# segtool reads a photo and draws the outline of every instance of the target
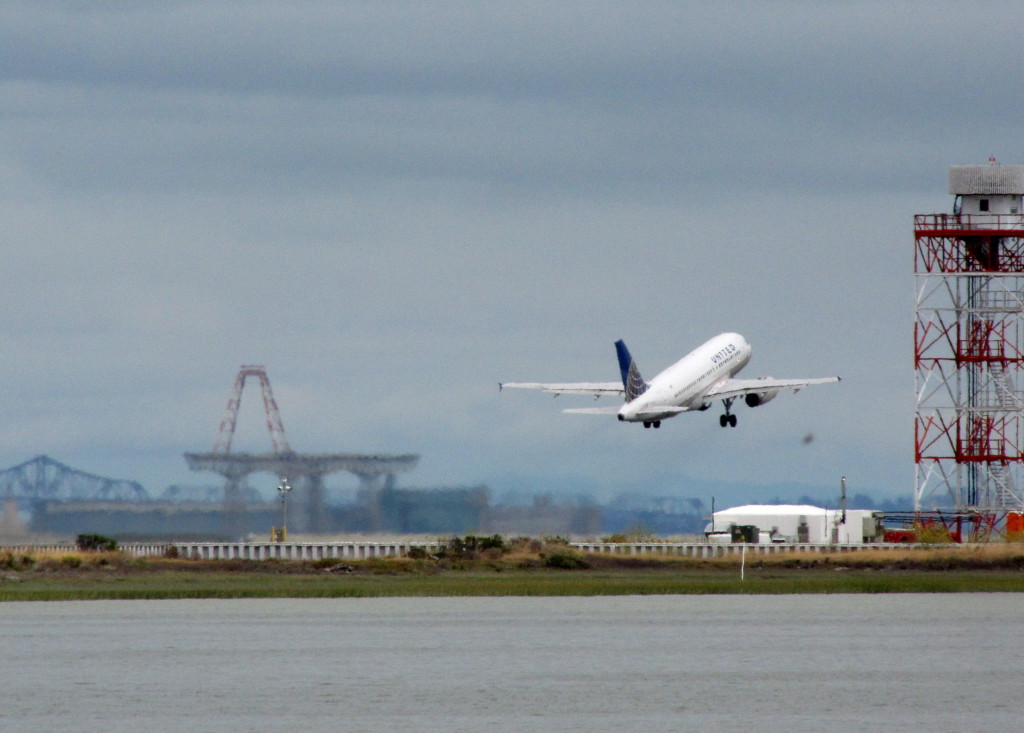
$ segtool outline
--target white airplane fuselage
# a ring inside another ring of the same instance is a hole
[[[737,333],[723,333],[706,342],[650,380],[647,390],[621,407],[617,413],[619,421],[648,423],[676,416],[677,411],[657,413],[651,411],[658,406],[684,407],[690,410],[705,409],[712,402],[704,396],[717,384],[735,375],[746,366],[750,359],[752,348],[743,336]]]

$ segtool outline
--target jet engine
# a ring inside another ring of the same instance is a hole
[[[750,407],[756,407],[764,404],[775,398],[778,394],[778,390],[772,390],[763,392],[749,393],[745,395],[745,402]]]

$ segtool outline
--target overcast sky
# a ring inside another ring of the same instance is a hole
[[[776,494],[778,485],[835,489],[844,474],[852,491],[905,496],[913,491],[913,214],[950,211],[945,178],[950,164],[1024,163],[1024,85],[1019,67],[1024,26],[1019,3],[909,2],[169,2],[7,2],[0,6],[0,182],[2,215],[0,353],[3,381],[0,465],[11,466],[43,452],[90,473],[139,480],[155,495],[171,484],[217,483],[216,476],[190,473],[180,454],[211,449],[239,365],[266,365],[292,448],[304,452],[420,453],[420,467],[399,483],[420,486],[487,483],[495,492],[556,490],[605,497],[628,491],[690,497],[709,485]],[[762,409],[738,408],[739,428],[722,431],[715,410],[667,421],[658,432],[603,416],[564,415],[561,408],[590,405],[589,398],[497,391],[498,381],[608,381],[618,378],[613,342],[623,337],[648,378],[709,337],[726,330],[743,332],[755,350],[744,376],[843,376],[842,383],[786,394]],[[244,396],[235,450],[270,451],[256,383]]]

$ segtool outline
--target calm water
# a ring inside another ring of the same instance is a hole
[[[3,647],[0,723],[1,731],[148,731],[382,731],[589,731],[880,731],[898,725],[928,731],[1018,730],[1022,721],[1024,595],[965,594],[961,595],[797,596],[141,601],[0,604],[0,631]]]

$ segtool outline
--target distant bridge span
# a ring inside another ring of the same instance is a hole
[[[39,501],[146,501],[151,499],[142,485],[135,481],[103,477],[72,468],[45,455],[39,456],[0,472],[0,495],[6,500],[16,500],[20,508],[29,508],[32,503]]]
[[[209,453],[186,453],[185,458],[192,471],[211,471],[230,479],[243,477],[253,473],[264,472],[273,473],[283,477],[320,476],[343,471],[355,474],[361,482],[372,485],[382,476],[413,470],[420,457],[414,454],[399,455],[345,454],[302,454],[291,452],[285,453],[258,454],[213,452]]]
[[[212,453],[185,453],[185,460],[192,471],[210,471],[225,477],[224,499],[225,509],[230,513],[240,511],[246,478],[251,474],[266,472],[284,478],[297,485],[301,485],[306,512],[306,531],[319,532],[326,530],[327,520],[324,493],[324,476],[343,471],[356,475],[360,482],[360,490],[375,494],[387,484],[392,484],[397,473],[411,471],[418,463],[419,455],[301,454],[292,452],[261,454],[210,452]]]

